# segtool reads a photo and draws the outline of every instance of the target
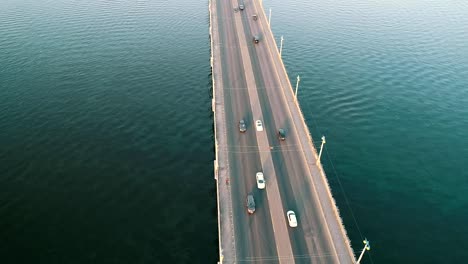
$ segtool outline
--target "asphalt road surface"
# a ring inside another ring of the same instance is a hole
[[[307,146],[303,144],[305,130],[303,126],[298,126],[294,119],[299,117],[293,114],[288,106],[286,93],[291,93],[290,87],[284,84],[290,81],[285,78],[283,67],[276,54],[276,47],[268,28],[268,23],[260,3],[251,0],[243,1],[245,10],[234,10],[241,4],[236,0],[216,0],[217,25],[219,41],[222,84],[224,96],[227,146],[220,146],[218,150],[226,153],[229,160],[229,184],[231,188],[232,206],[232,215],[235,233],[236,263],[354,263],[354,258],[344,239],[335,239],[340,235],[336,228],[337,220],[330,217],[332,210],[323,206],[331,207],[323,189],[328,187],[313,179],[314,170],[307,161],[305,154]],[[249,193],[254,194],[256,209],[254,214],[248,215],[246,205],[246,198]],[[295,211],[298,219],[298,227],[289,227],[286,213],[289,209]],[[267,187],[263,190],[257,189],[255,174],[260,171],[264,173]],[[248,131],[240,134],[238,125],[240,119],[245,119]],[[286,141],[280,141],[277,134],[280,127],[286,131]],[[254,122],[258,119],[263,122],[264,131],[256,131]],[[254,43],[253,35],[260,35],[260,43]],[[257,20],[252,19],[254,14],[258,16]],[[225,259],[226,264],[234,260]]]

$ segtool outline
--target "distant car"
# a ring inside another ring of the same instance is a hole
[[[295,215],[294,211],[291,210],[287,212],[287,217],[289,222],[289,226],[292,227],[297,227],[297,222],[296,213]]]
[[[255,20],[255,22],[258,18],[256,14],[253,15],[253,20]]]
[[[240,10],[244,10],[244,4],[239,4],[239,8]]]
[[[285,133],[284,129],[280,128],[278,131],[278,136],[280,140],[285,140]]]
[[[246,125],[244,120],[242,118],[239,122],[239,131],[241,132],[245,132],[246,130]]]
[[[263,125],[261,120],[257,120],[256,123],[256,130],[259,131],[263,131]]]
[[[255,211],[255,203],[254,198],[252,194],[248,194],[247,199],[247,210],[249,214],[253,214]]]
[[[256,175],[256,180],[258,189],[265,189],[266,184],[265,181],[264,176],[262,172],[257,172]]]
[[[258,42],[259,44],[260,38],[258,35],[256,35],[254,36],[253,37],[253,42],[257,44]]]

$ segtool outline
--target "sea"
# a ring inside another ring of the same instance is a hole
[[[31,263],[65,264],[98,263],[216,263],[218,259],[216,188],[213,174],[214,144],[208,1],[116,0],[0,0],[0,264]],[[284,38],[282,54],[293,87],[300,75],[298,98],[316,145],[326,136],[326,143],[322,161],[354,251],[359,257],[367,237],[371,249],[365,253],[361,263],[465,263],[468,258],[468,12],[468,2],[461,0],[387,0],[383,1],[355,0],[292,1],[264,0],[265,14],[271,13],[271,27],[278,44]]]

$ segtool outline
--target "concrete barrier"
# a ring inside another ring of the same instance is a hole
[[[214,38],[217,38],[217,25],[212,23],[217,19],[212,18],[216,15],[216,0],[209,0],[209,16],[210,24],[209,28],[211,51],[211,56],[210,61],[212,73],[212,82],[213,90],[212,107],[214,122],[215,154],[215,159],[213,163],[214,167],[214,177],[216,181],[217,197],[218,228],[219,252],[219,263],[236,263],[236,255],[233,220],[230,185],[228,183],[229,162],[226,155],[219,152],[220,146],[225,146],[227,141],[226,134],[226,129],[224,119],[224,112],[222,108],[224,104],[223,92],[222,87],[217,87],[222,84],[222,80],[220,66],[216,61],[220,59],[219,48],[214,43]]]

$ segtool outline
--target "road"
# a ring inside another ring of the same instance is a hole
[[[354,257],[341,228],[334,203],[331,199],[328,185],[321,177],[320,168],[315,165],[315,157],[302,118],[296,107],[283,65],[277,53],[275,44],[260,2],[250,0],[244,1],[245,9],[237,11],[233,9],[241,3],[236,0],[211,0],[217,2],[214,6],[216,29],[214,39],[218,41],[221,85],[223,97],[226,143],[218,146],[217,152],[223,152],[228,160],[228,179],[232,204],[232,221],[235,243],[235,256],[224,259],[224,263],[354,263]],[[253,193],[256,203],[256,212],[252,215],[248,214],[246,208],[246,197],[248,193]],[[294,210],[298,217],[298,228],[289,228],[286,216],[288,210]],[[257,190],[255,176],[258,171],[264,172],[267,185],[265,190]],[[247,122],[247,132],[239,133],[238,123],[241,118]],[[264,132],[255,131],[254,123],[258,118],[263,121]],[[284,128],[286,132],[286,141],[280,141],[277,134],[278,128]],[[253,35],[260,35],[261,39],[257,45],[253,41]],[[254,14],[258,15],[258,20],[251,19]]]

